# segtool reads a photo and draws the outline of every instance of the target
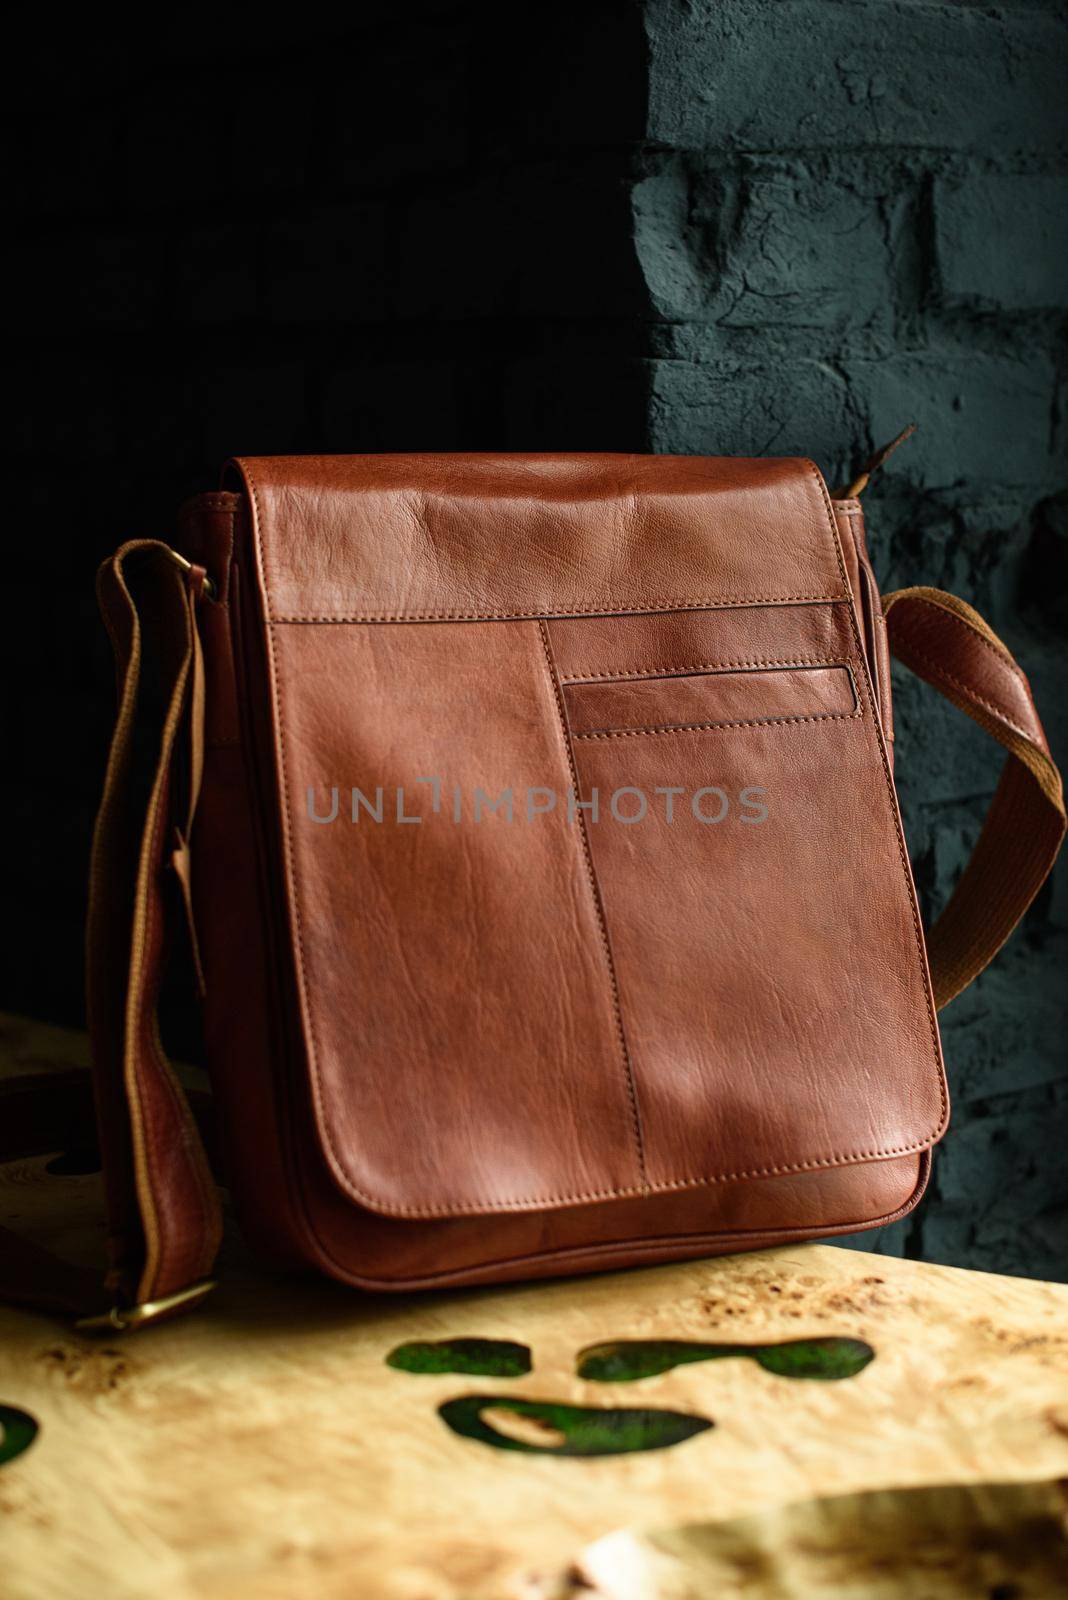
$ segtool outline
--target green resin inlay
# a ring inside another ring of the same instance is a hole
[[[26,1450],[33,1441],[39,1431],[37,1422],[27,1413],[16,1408],[0,1404],[0,1464],[10,1461]]]
[[[422,1374],[458,1373],[505,1378],[525,1375],[531,1371],[531,1353],[529,1347],[516,1342],[485,1338],[458,1338],[433,1342],[413,1342],[397,1346],[385,1359],[389,1366],[406,1372]]]
[[[712,1421],[695,1415],[657,1409],[590,1408],[547,1401],[516,1399],[507,1395],[469,1395],[445,1402],[438,1409],[441,1417],[453,1432],[499,1449],[560,1456],[589,1457],[655,1450],[669,1447],[713,1427]],[[508,1436],[484,1421],[482,1413],[490,1408],[532,1420],[563,1437],[561,1441],[543,1445]]]
[[[658,1375],[684,1364],[733,1357],[749,1357],[766,1371],[788,1378],[833,1381],[855,1376],[873,1360],[876,1351],[864,1341],[847,1337],[830,1336],[786,1341],[761,1346],[676,1340],[619,1340],[591,1346],[580,1352],[576,1371],[580,1377],[599,1382],[627,1382]]]

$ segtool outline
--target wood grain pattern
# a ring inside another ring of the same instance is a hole
[[[933,1600],[1027,1600],[1050,1600],[1068,1592],[1068,1483],[1027,1483],[884,1490],[813,1500],[740,1519],[690,1526],[644,1536],[621,1532],[595,1543],[557,1589],[561,1600],[769,1600]]]
[[[261,1270],[229,1239],[219,1291],[197,1315],[113,1342],[93,1341],[46,1317],[0,1308],[0,1401],[32,1413],[42,1430],[27,1452],[0,1468],[3,1600],[307,1600],[539,1600],[559,1592],[560,1577],[583,1549],[617,1530],[640,1532],[748,1515],[806,1498],[897,1485],[1026,1481],[1068,1474],[1068,1288],[810,1246],[554,1284],[398,1298],[361,1295],[324,1282],[279,1278]],[[502,1452],[450,1432],[436,1412],[447,1399],[477,1392],[587,1406],[662,1407],[713,1419],[714,1428],[658,1452],[589,1459]],[[620,1338],[766,1342],[834,1333],[868,1341],[877,1355],[855,1378],[825,1384],[784,1379],[745,1359],[696,1363],[627,1384],[584,1382],[574,1372],[582,1348]],[[89,1250],[100,1233],[97,1178],[47,1176],[44,1158],[0,1169],[0,1219]],[[387,1353],[406,1341],[501,1338],[531,1346],[534,1370],[515,1379],[403,1372],[386,1366]]]

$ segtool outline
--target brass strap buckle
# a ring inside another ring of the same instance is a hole
[[[202,1300],[217,1286],[214,1280],[204,1280],[197,1284],[164,1297],[132,1306],[113,1306],[106,1312],[81,1318],[74,1324],[76,1331],[92,1333],[118,1333],[137,1330],[183,1307],[190,1307]]]
[[[193,571],[194,564],[170,546],[164,545],[163,548],[168,558],[187,575]],[[203,585],[203,592],[211,599],[215,599],[217,592],[216,587],[210,576],[205,575]]]

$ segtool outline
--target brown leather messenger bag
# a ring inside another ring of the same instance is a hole
[[[832,500],[816,467],[802,459],[485,454],[242,459],[182,513],[176,546],[134,539],[101,568],[98,594],[117,660],[119,708],[92,853],[87,979],[94,1090],[107,1197],[110,1264],[106,1284],[8,1231],[0,1293],[83,1316],[83,1326],[130,1327],[195,1303],[211,1286],[225,1181],[246,1237],[276,1260],[372,1289],[415,1289],[557,1275],[725,1252],[870,1228],[904,1216],[920,1199],[949,1113],[936,1013],[988,965],[1047,877],[1066,827],[1062,790],[1023,671],[970,605],[935,589],[905,588],[880,600],[866,550],[857,485]],[[939,920],[923,933],[895,795],[889,661],[891,652],[971,717],[1009,753],[974,854]],[[213,1173],[190,1101],[163,1051],[156,1015],[166,946],[185,923],[196,955],[219,1149]],[[23,1152],[51,1149],[47,1117],[25,1114]]]

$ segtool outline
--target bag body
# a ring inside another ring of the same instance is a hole
[[[1022,670],[971,606],[932,588],[878,595],[854,491],[832,498],[813,463],[797,459],[491,454],[262,458],[232,462],[219,490],[184,507],[176,546],[132,540],[101,568],[98,593],[118,664],[118,713],[93,845],[88,936],[89,1025],[109,1224],[108,1308],[79,1324],[112,1331],[171,1314],[205,1295],[221,1235],[220,1176],[250,1239],[272,1257],[369,1289],[403,1290],[541,1277],[733,1251],[872,1228],[905,1215],[921,1199],[949,1110],[936,1015],[995,956],[1048,874],[1066,829],[1062,789]],[[1008,752],[1001,779],[968,868],[925,939],[894,790],[890,653],[938,688]],[[202,992],[215,1127],[166,1060],[156,1016],[167,946],[184,919]],[[60,1310],[100,1306],[100,1282],[3,1229],[0,1293]],[[15,1106],[21,1155],[48,1148],[44,1109],[24,1094]]]
[[[905,1214],[920,1198],[949,1111],[933,997],[892,778],[888,649],[857,502],[832,505],[817,470],[806,461],[612,457],[414,456],[240,461],[238,488],[189,507],[181,546],[219,585],[200,613],[207,690],[204,773],[194,837],[193,909],[206,979],[206,1034],[232,1189],[247,1232],[271,1252],[368,1288],[411,1288],[545,1275],[733,1250],[875,1226]]]

